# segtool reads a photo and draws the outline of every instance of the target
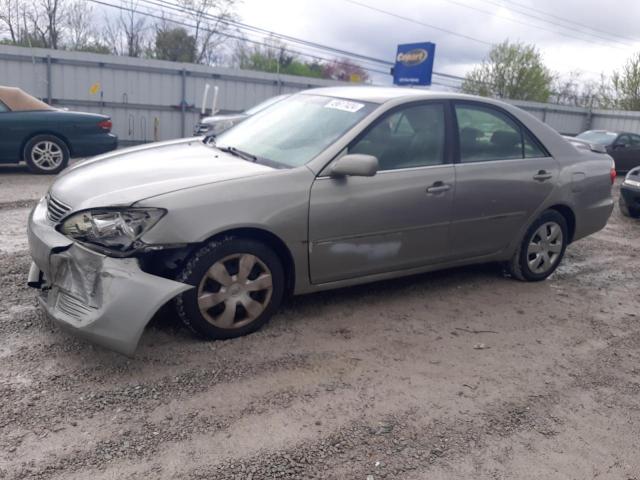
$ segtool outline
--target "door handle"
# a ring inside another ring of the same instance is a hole
[[[539,181],[544,181],[548,180],[552,178],[552,174],[544,170],[540,170],[537,174],[533,176],[533,179]]]
[[[451,189],[451,186],[441,181],[436,181],[431,186],[426,189],[427,194],[436,194],[445,192]]]

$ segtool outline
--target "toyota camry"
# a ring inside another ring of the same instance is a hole
[[[300,92],[276,103],[215,138],[191,138],[141,146],[102,155],[71,166],[60,175],[29,216],[29,243],[33,260],[28,283],[41,290],[40,301],[47,314],[65,328],[105,346],[127,354],[132,354],[146,325],[159,308],[170,301],[184,324],[204,338],[225,339],[251,333],[266,323],[287,295],[302,294],[474,263],[502,262],[513,278],[524,281],[543,281],[559,266],[568,245],[603,228],[612,212],[613,160],[606,154],[575,148],[552,129],[516,107],[492,99],[416,89],[364,87],[337,87]]]

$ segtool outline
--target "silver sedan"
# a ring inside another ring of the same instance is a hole
[[[287,295],[307,293],[473,263],[503,262],[514,279],[534,281],[546,279],[559,265],[568,244],[604,228],[613,208],[611,193],[613,161],[608,155],[576,148],[531,115],[505,103],[477,97],[399,88],[338,87],[301,92],[277,103],[218,136],[213,143],[196,138],[147,145],[103,155],[72,166],[60,175],[29,218],[29,241],[33,261],[28,284],[41,289],[41,306],[62,326],[107,347],[131,355],[150,317],[167,302],[174,303],[178,317],[197,334],[215,340],[248,334],[265,324]]]

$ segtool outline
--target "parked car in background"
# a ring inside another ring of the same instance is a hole
[[[173,299],[180,319],[192,330],[209,339],[231,338],[250,333],[266,323],[285,295],[307,293],[473,263],[504,262],[514,279],[544,281],[558,266],[569,244],[605,227],[614,205],[611,195],[613,161],[608,155],[575,149],[551,128],[514,106],[486,98],[416,89],[361,87],[338,87],[305,91],[281,100],[217,137],[215,142],[196,138],[146,145],[90,159],[66,169],[30,214],[28,233],[33,262],[28,284],[43,289],[41,303],[48,314],[65,327],[102,345],[131,354],[146,324],[161,306]]]
[[[581,133],[572,139],[568,138],[571,141],[583,142],[589,144],[602,146],[606,152],[614,159],[616,166],[616,170],[621,173],[626,172],[637,166],[640,166],[640,135],[627,132],[616,132],[604,130],[589,130]]]
[[[42,174],[56,174],[67,166],[70,157],[87,157],[110,151],[117,147],[117,137],[111,133],[112,124],[110,117],[103,115],[68,111],[54,108],[17,88],[0,86],[0,163],[17,163],[24,161],[32,172]]]
[[[194,136],[214,136],[218,135],[251,116],[288,97],[288,94],[272,97],[243,112],[235,114],[221,114],[202,118],[198,124],[194,127]]]
[[[621,212],[627,216],[636,217],[640,217],[640,167],[636,167],[628,172],[621,186],[619,204]]]

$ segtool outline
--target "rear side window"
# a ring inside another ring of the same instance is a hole
[[[548,156],[531,135],[507,115],[495,109],[476,105],[456,104],[455,108],[458,126],[460,149],[460,159],[462,163],[542,157]]]
[[[10,110],[1,100],[0,103],[0,113],[9,112]]]

